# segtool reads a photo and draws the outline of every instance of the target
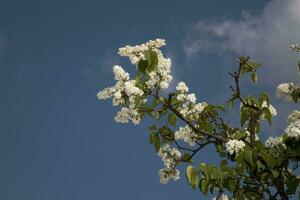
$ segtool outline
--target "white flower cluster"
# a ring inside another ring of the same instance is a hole
[[[220,194],[222,195],[218,198],[218,200],[229,200],[228,196],[224,194]],[[218,197],[214,197],[214,198],[211,199],[213,200],[217,200],[217,198]]]
[[[227,141],[225,145],[226,149],[229,154],[229,155],[233,155],[234,153],[237,154],[241,151],[242,151],[245,146],[245,143],[243,141],[234,139],[229,140],[228,143]]]
[[[164,184],[168,183],[169,180],[172,179],[175,181],[179,179],[180,172],[179,170],[175,168],[177,163],[181,158],[181,154],[179,150],[173,147],[172,150],[168,144],[166,144],[162,146],[159,151],[158,154],[162,159],[164,163],[165,167],[165,168],[159,170],[160,180],[161,183]]]
[[[97,94],[98,99],[104,99],[113,98],[112,103],[113,101],[113,106],[119,106],[119,105],[123,106],[116,116],[114,121],[121,123],[128,123],[130,119],[134,124],[138,124],[140,121],[140,115],[137,109],[138,109],[139,105],[136,105],[136,97],[142,98],[140,104],[145,103],[147,99],[143,98],[144,92],[140,88],[136,87],[136,83],[135,80],[130,80],[129,81],[130,77],[129,73],[125,72],[121,66],[116,65],[112,68],[115,76],[116,83],[113,87],[106,88]],[[128,105],[125,104],[128,99]]]
[[[188,86],[185,84],[187,83],[185,83],[181,81],[181,82],[178,83],[176,87],[176,90],[181,93],[187,93],[189,90]]]
[[[162,52],[158,49],[161,47],[165,45],[165,40],[161,39],[157,39],[155,40],[151,40],[145,43],[140,45],[132,46],[128,45],[119,49],[119,55],[129,57],[129,58],[132,63],[133,64],[137,66],[140,61],[146,59],[145,52],[148,51],[153,51],[157,54],[158,60],[158,65],[156,70],[149,73],[149,79],[146,83],[147,87],[151,90],[158,86],[162,89],[166,89],[170,86],[169,85],[172,80],[171,71],[171,65],[172,63],[170,58],[164,58]]]
[[[296,110],[295,109],[288,117],[288,126],[285,130],[285,134],[286,133],[288,137],[298,139],[300,138],[300,111]]]
[[[191,146],[194,146],[197,139],[199,138],[195,132],[191,129],[189,125],[188,125],[184,127],[180,127],[178,131],[175,132],[175,140],[183,140]]]
[[[272,148],[280,146],[285,148],[285,144],[283,144],[283,140],[282,137],[269,137],[265,142],[265,146],[268,148]]]
[[[291,50],[296,52],[300,52],[300,48],[298,44],[298,43],[294,44],[291,44],[290,47]]]
[[[155,40],[150,40],[147,42],[143,44],[134,46],[128,45],[124,46],[126,47],[119,48],[119,55],[129,57],[129,58],[132,63],[132,64],[137,65],[140,60],[145,59],[145,57],[144,52],[147,51],[157,49],[161,47],[166,45],[165,40],[163,39],[157,39]]]
[[[291,94],[292,91],[294,87],[294,84],[292,83],[282,83],[277,86],[277,88],[276,93],[278,97],[283,98],[283,99],[288,101],[292,101]]]
[[[158,49],[156,52],[158,56],[158,64],[157,71],[153,71],[149,73],[149,79],[146,83],[147,87],[151,90],[152,90],[157,86],[158,86],[162,89],[167,89],[172,80],[171,71],[171,59],[169,58],[164,58],[162,54]]]
[[[176,87],[177,93],[177,97],[175,98],[183,103],[181,107],[178,108],[180,113],[185,117],[190,117],[196,119],[198,119],[199,115],[207,105],[207,103],[205,102],[195,104],[197,99],[194,93],[187,94],[187,92],[190,90],[184,82],[179,82]]]
[[[294,123],[299,120],[300,120],[300,111],[296,110],[294,110],[288,117],[287,121],[289,125],[290,124]]]

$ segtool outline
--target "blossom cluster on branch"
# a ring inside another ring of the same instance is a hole
[[[106,88],[97,94],[98,99],[112,99],[112,105],[120,108],[115,117],[115,121],[121,123],[131,122],[137,126],[146,116],[160,122],[149,127],[150,134],[149,141],[163,162],[165,167],[159,170],[160,182],[164,184],[172,180],[177,181],[180,177],[180,172],[176,166],[185,163],[191,164],[186,168],[186,177],[188,182],[194,189],[199,188],[204,195],[210,192],[218,195],[212,199],[225,200],[230,199],[227,195],[231,194],[233,198],[238,200],[247,199],[287,199],[296,192],[300,179],[297,173],[300,156],[300,111],[296,110],[291,113],[288,118],[288,125],[283,134],[276,137],[270,137],[264,142],[260,141],[261,123],[268,122],[271,126],[273,117],[278,115],[277,110],[270,104],[270,96],[266,93],[262,93],[257,96],[250,95],[243,96],[240,85],[240,80],[249,74],[253,83],[257,83],[257,71],[261,65],[247,57],[241,56],[238,62],[238,68],[229,74],[235,82],[230,88],[232,92],[231,97],[227,102],[227,106],[210,104],[204,101],[198,102],[195,94],[190,92],[189,88],[185,82],[181,81],[177,83],[175,91],[167,93],[166,90],[172,82],[171,68],[172,62],[170,58],[165,58],[160,48],[166,45],[165,39],[155,39],[140,45],[132,46],[128,45],[119,49],[119,55],[127,57],[136,68],[136,74],[132,78],[119,64],[113,67],[114,77],[116,82],[114,86]],[[212,165],[201,162],[197,167],[193,166],[195,157],[208,145],[213,145],[221,159],[220,165]],[[297,103],[300,98],[300,87],[293,83],[282,83],[277,88],[277,96]],[[229,120],[224,120],[224,112],[228,112],[233,106],[236,101],[240,104],[240,126],[232,126]],[[292,45],[291,49],[296,52],[300,52],[300,48],[296,45]]]

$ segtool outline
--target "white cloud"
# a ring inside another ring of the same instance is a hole
[[[184,43],[184,51],[187,59],[193,59],[200,53],[205,54],[216,53],[222,57],[231,53],[238,55],[247,54],[267,67],[264,72],[270,73],[267,77],[267,82],[273,84],[281,81],[296,80],[299,78],[296,67],[296,61],[300,54],[295,54],[289,50],[289,45],[296,42],[300,43],[300,0],[273,0],[267,4],[260,14],[253,14],[247,11],[243,11],[239,20],[227,19],[218,21],[214,20],[202,20],[193,25],[192,30],[188,33]]]

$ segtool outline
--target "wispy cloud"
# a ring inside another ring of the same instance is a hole
[[[289,45],[294,42],[300,42],[300,0],[274,0],[269,2],[260,14],[253,14],[247,11],[242,11],[240,19],[234,20],[235,19],[212,20],[202,20],[194,24],[183,42],[185,55],[187,59],[191,59],[200,54],[207,54],[216,53],[222,57],[228,53],[236,55],[246,54],[261,62],[272,76],[267,76],[267,82],[274,84],[274,79],[279,81],[294,80],[298,80],[298,74],[296,73],[296,57],[299,56],[289,50]]]

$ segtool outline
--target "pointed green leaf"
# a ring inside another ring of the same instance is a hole
[[[251,80],[252,78],[253,83],[257,83],[257,75],[254,71],[251,75]]]
[[[169,114],[168,117],[168,121],[171,125],[176,126],[177,116],[176,115],[172,113],[173,114]]]

